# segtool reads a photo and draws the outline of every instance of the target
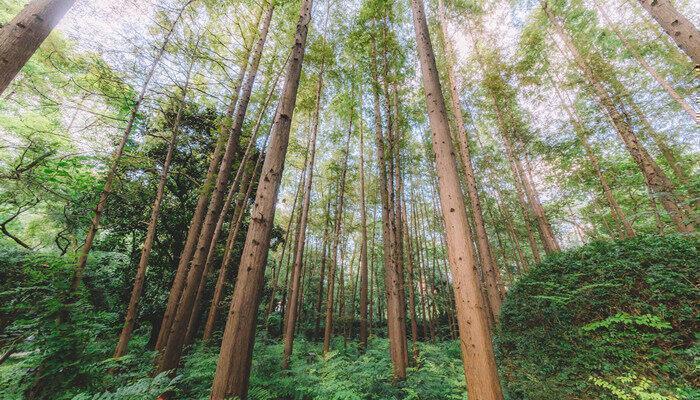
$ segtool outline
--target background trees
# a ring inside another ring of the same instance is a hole
[[[27,61],[0,46],[0,57],[25,64],[18,75],[0,63],[0,76],[15,76],[0,98],[0,300],[0,398],[64,398],[133,390],[147,397],[218,398],[234,394],[258,398],[306,397],[423,398],[503,397],[545,398],[540,386],[525,381],[535,349],[525,344],[539,333],[522,315],[565,310],[567,300],[533,288],[558,282],[615,306],[568,322],[561,332],[605,320],[636,341],[640,326],[659,334],[623,359],[638,360],[687,334],[661,310],[687,294],[662,286],[663,303],[648,303],[656,325],[639,325],[627,281],[618,282],[625,296],[601,282],[579,279],[580,270],[563,268],[581,257],[597,257],[642,246],[690,260],[697,221],[697,123],[693,41],[687,41],[698,21],[690,1],[645,3],[593,0],[527,2],[358,0],[341,4],[330,1],[247,1],[77,2]],[[649,369],[634,370],[663,396],[680,396],[689,386],[684,355],[664,353],[663,377]],[[604,372],[575,368],[576,387],[590,398],[605,398],[605,387],[636,381],[614,363]],[[537,375],[566,397],[572,390],[550,373],[565,356],[544,361]],[[25,2],[2,2],[0,38],[9,31]],[[629,257],[633,265],[665,263],[652,249],[648,258]],[[589,331],[601,346],[606,337],[597,327]],[[665,274],[644,277],[644,282],[670,280]],[[492,333],[498,334],[495,360],[490,347]],[[33,1],[34,6],[71,3]],[[667,252],[674,242],[683,254]],[[676,272],[693,281],[687,269]]]

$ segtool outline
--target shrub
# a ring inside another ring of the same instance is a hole
[[[598,242],[551,256],[522,277],[511,289],[503,305],[496,337],[496,348],[505,388],[510,399],[618,399],[620,393],[628,393],[630,399],[655,398],[689,398],[700,393],[693,390],[693,345],[697,331],[698,281],[698,243],[695,237],[673,236],[640,236],[628,240],[612,242]],[[645,393],[652,393],[658,397],[645,397]],[[623,379],[634,375],[634,382]]]

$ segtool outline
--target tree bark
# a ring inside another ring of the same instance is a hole
[[[255,330],[255,321],[263,282],[276,203],[289,140],[289,135],[305,50],[307,34],[311,16],[312,0],[303,0],[291,58],[287,71],[286,79],[272,129],[271,138],[258,187],[251,220],[243,249],[236,283],[222,342],[221,349],[212,387],[211,399],[218,400],[235,396],[245,398],[247,394]]]
[[[367,316],[368,308],[368,273],[367,232],[367,222],[365,193],[364,144],[363,118],[360,114],[359,123],[359,127],[360,147],[359,151],[360,199],[360,232],[361,236],[360,251],[360,292],[359,317],[360,321],[359,332],[359,344],[361,352],[366,349],[368,336]],[[360,111],[362,111],[362,99],[363,93],[360,88]]]
[[[139,262],[122,330],[120,334],[117,346],[113,357],[118,358],[126,354],[128,344],[131,338],[134,327],[138,305],[143,289],[144,282],[149,259],[155,237],[158,219],[173,156],[177,143],[182,113],[184,107],[189,86],[191,73],[194,66],[194,60],[192,60],[187,71],[179,105],[173,125],[172,129],[172,133],[163,165],[154,201],[152,205],[152,209],[150,219]]]
[[[627,51],[629,51],[641,67],[646,70],[652,77],[680,107],[684,111],[697,123],[700,124],[700,113],[695,111],[691,105],[681,96],[680,96],[667,80],[650,64],[642,56],[636,46],[627,39],[618,28],[610,19],[598,0],[592,1],[602,18],[620,40]]]
[[[451,103],[456,126],[461,160],[465,177],[465,181],[476,232],[477,246],[482,266],[482,271],[485,276],[486,290],[493,316],[497,318],[499,313],[503,294],[503,287],[501,281],[500,271],[493,256],[487,233],[481,204],[478,192],[478,187],[471,158],[468,140],[468,136],[460,102],[453,62],[455,53],[453,49],[451,40],[447,31],[446,13],[443,1],[439,0],[438,5],[439,9],[440,29],[444,46]]]
[[[209,199],[224,148],[231,133],[230,126],[248,66],[252,46],[244,48],[241,66],[234,82],[232,95],[227,108],[225,117],[220,127],[219,136],[212,154],[205,179],[201,187],[195,210],[191,219],[184,245],[181,252],[175,276],[170,290],[167,304],[163,316],[155,349],[161,354],[167,344],[172,324],[186,280],[191,260],[201,232],[202,224],[209,203]],[[262,13],[261,7],[254,25],[258,26]]]
[[[224,254],[208,313],[203,336],[203,340],[207,341],[211,339],[225,283],[232,256],[233,247],[237,238],[247,206],[247,199],[251,196],[254,180],[259,177],[254,173],[250,178],[245,189],[239,191],[243,196],[238,195],[234,214],[227,238]],[[236,180],[244,167],[257,138],[264,117],[271,101],[284,68],[281,68],[270,88],[269,92],[262,106],[251,135],[249,142],[237,173]],[[262,163],[265,149],[269,139],[269,132],[268,130],[262,149],[259,154],[253,171],[258,171]],[[200,284],[194,310],[198,310],[205,280],[203,279]],[[213,244],[207,257],[207,265],[213,262]],[[223,223],[224,211],[217,225],[219,231]],[[188,336],[193,328],[192,318],[188,330]],[[193,312],[191,317],[195,317],[199,312]],[[205,276],[209,267],[205,266]],[[241,180],[245,182],[246,178]],[[235,186],[235,182],[231,189]]]
[[[422,0],[411,0],[416,40],[428,110],[430,124],[433,135],[433,149],[436,158],[441,209],[446,228],[447,250],[453,278],[459,328],[468,396],[473,399],[486,400],[502,400],[503,396],[500,385],[491,339],[489,323],[476,270],[474,254],[470,245],[471,239],[466,212],[450,135],[447,114],[426,19]]]
[[[379,188],[382,207],[382,215],[385,279],[385,288],[387,295],[387,324],[394,378],[399,380],[406,379],[406,365],[407,355],[405,341],[405,315],[400,310],[405,306],[401,301],[399,290],[401,279],[397,257],[393,207],[390,187],[391,167],[387,161],[388,154],[385,150],[383,133],[379,102],[379,84],[376,59],[376,52],[373,46],[371,58],[371,67],[374,85],[375,134],[379,172]],[[387,126],[391,126],[390,121]]]
[[[323,86],[324,61],[322,58],[316,91],[316,101],[313,126],[311,133],[308,161],[306,167],[306,175],[304,187],[304,194],[301,211],[292,272],[291,281],[291,289],[289,299],[287,303],[286,320],[284,328],[284,344],[282,364],[282,369],[288,369],[293,346],[297,316],[297,309],[300,297],[300,283],[302,268],[302,264],[304,260],[304,250],[306,242],[306,229],[308,218],[313,178],[316,148],[317,135],[320,122],[319,116],[320,112]]]
[[[331,200],[330,191],[329,191],[324,220],[324,226],[322,244],[321,256],[319,270],[320,275],[317,300],[315,310],[316,311],[315,320],[314,337],[319,338],[321,334],[320,329],[320,324],[322,312],[324,280],[325,280],[326,267],[329,245],[328,246],[329,236],[330,213],[331,205]]]
[[[186,330],[192,313],[197,290],[202,277],[205,260],[219,213],[221,212],[223,197],[235,156],[236,156],[239,139],[263,50],[274,8],[274,3],[268,6],[261,25],[257,43],[252,56],[250,70],[243,86],[235,117],[218,172],[215,187],[212,193],[206,216],[204,220],[196,248],[172,325],[166,346],[158,368],[160,372],[172,370],[178,366],[184,345],[185,335],[179,333]]]
[[[693,222],[685,214],[674,195],[675,187],[642,145],[636,135],[628,121],[629,117],[623,114],[616,108],[612,98],[579,51],[571,37],[553,13],[546,5],[546,2],[541,4],[557,35],[564,43],[573,57],[575,62],[593,89],[601,105],[606,111],[631,156],[642,172],[649,188],[654,195],[659,197],[662,204],[680,232],[690,232],[694,231]]]
[[[18,73],[73,5],[76,0],[32,0],[8,23],[0,28],[0,95],[4,92]]]
[[[658,23],[665,32],[673,39],[677,46],[689,56],[696,68],[700,67],[700,31],[683,15],[675,8],[670,0],[638,0],[641,5]]]

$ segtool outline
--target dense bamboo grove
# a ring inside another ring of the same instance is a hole
[[[697,280],[697,239],[700,36],[700,9],[692,1],[572,0],[505,1],[491,0],[332,0],[122,1],[14,0],[0,2],[0,258],[3,262],[0,319],[0,397],[33,399],[108,398],[271,398],[465,398],[481,400],[562,398],[676,399],[696,396],[686,367],[688,316],[695,303],[680,286]],[[582,333],[618,325],[642,330],[609,335],[611,342],[642,339],[636,354],[597,359],[602,369],[569,379],[548,377],[566,368],[547,358],[531,367],[517,355],[529,335],[547,327],[548,321],[526,329],[515,328],[555,314],[566,301]],[[586,275],[626,258],[645,267],[667,262],[668,283],[652,300],[640,294],[662,278],[646,277],[621,300],[612,284]],[[645,346],[680,349],[674,356],[644,356]],[[602,298],[608,314],[569,303]],[[649,245],[647,261],[630,249]],[[358,372],[340,384],[343,368]],[[563,297],[572,283],[581,293]],[[572,269],[594,261],[596,266],[577,272]],[[379,368],[364,380],[359,371]],[[669,330],[668,337],[649,332]]]

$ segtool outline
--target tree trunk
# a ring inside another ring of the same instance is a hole
[[[60,320],[67,318],[67,311],[66,306],[75,301],[75,296],[83,277],[89,253],[96,235],[102,215],[106,206],[107,199],[112,190],[113,182],[116,176],[118,167],[127,142],[130,136],[140,107],[145,97],[149,85],[161,60],[167,46],[170,42],[171,36],[185,9],[190,3],[186,3],[180,10],[167,33],[148,71],[140,91],[139,95],[131,109],[130,115],[120,141],[112,156],[110,168],[105,179],[105,183],[100,196],[79,257],[64,303],[64,308],[61,312]],[[42,19],[37,14],[31,18]],[[59,3],[59,1],[54,1],[50,3]],[[46,3],[44,0],[37,3]],[[32,11],[36,14],[36,10],[29,10]]]
[[[363,119],[360,114],[359,123],[359,127],[360,147],[359,151],[360,163],[359,167],[360,183],[360,231],[361,236],[360,251],[360,304],[359,317],[360,321],[359,332],[359,346],[361,351],[366,350],[368,334],[367,320],[368,296],[368,269],[367,238],[367,218],[366,213],[364,155],[364,140]],[[363,93],[360,89],[360,112],[362,109],[362,99]]]
[[[456,126],[461,160],[465,177],[465,182],[475,226],[478,252],[481,260],[482,270],[485,277],[486,289],[492,313],[496,319],[499,313],[503,294],[500,271],[493,256],[487,233],[481,204],[478,193],[478,187],[471,159],[467,133],[460,102],[453,62],[455,54],[447,30],[447,25],[443,0],[438,0],[440,25],[444,47],[447,66],[447,74],[449,83],[451,104]]]
[[[171,138],[169,142],[168,148],[161,172],[156,194],[152,207],[151,215],[138,266],[123,326],[113,358],[118,358],[126,354],[127,349],[134,327],[136,316],[138,303],[142,293],[147,266],[155,237],[157,224],[169,171],[177,141],[182,113],[184,107],[189,86],[191,73],[194,66],[194,60],[192,60],[187,71],[179,105],[173,125]]]
[[[207,317],[203,336],[203,340],[207,341],[211,339],[218,311],[219,303],[223,294],[226,278],[232,257],[233,247],[237,238],[247,206],[247,200],[252,193],[253,181],[259,177],[254,173],[248,182],[245,191],[239,191],[245,195],[238,197],[235,208],[235,212],[226,242],[225,250]],[[284,68],[282,68],[277,75],[262,106],[247,148],[237,174],[238,175],[244,166],[251,148],[255,146],[255,141],[270,102],[276,90],[277,84],[282,74]],[[262,148],[259,152],[254,171],[258,171],[262,163],[264,156],[264,150],[269,140],[269,131],[268,131]],[[212,262],[213,255],[209,254],[207,260],[208,264]],[[198,291],[198,299],[203,291],[202,283]],[[190,333],[192,323],[188,329]],[[196,300],[195,305],[200,304]],[[193,316],[199,313],[194,312]],[[219,224],[216,229],[220,229]]]
[[[322,250],[319,271],[320,276],[319,280],[318,295],[315,310],[316,311],[315,320],[314,337],[319,338],[321,334],[320,329],[320,324],[322,312],[324,282],[326,270],[327,254],[329,247],[328,243],[329,239],[329,232],[330,214],[331,202],[330,189],[329,191],[324,220],[324,226],[322,244]]]
[[[406,245],[407,255],[407,277],[409,286],[408,290],[409,298],[408,304],[411,321],[411,333],[413,357],[415,363],[417,363],[419,354],[418,345],[418,329],[416,312],[415,297],[414,272],[414,260],[408,221],[406,208],[406,204],[403,198],[403,182],[400,181],[400,201],[404,202],[401,212],[402,223],[404,227],[403,234],[403,239]]]
[[[350,136],[349,132],[345,149],[343,168],[341,172],[340,181],[338,189],[338,200],[336,204],[334,231],[334,241],[332,247],[332,261],[328,273],[328,282],[324,331],[323,350],[324,355],[330,351],[330,342],[333,331],[333,317],[334,295],[335,274],[338,264],[338,253],[341,236],[343,217],[346,177],[349,153]],[[352,129],[352,118],[351,116],[350,127],[350,132]]]
[[[642,145],[632,129],[627,116],[622,114],[615,106],[612,98],[581,54],[568,33],[545,3],[541,3],[558,36],[564,43],[573,57],[576,63],[596,94],[601,105],[606,111],[614,126],[627,148],[629,153],[637,164],[645,178],[647,185],[653,194],[659,197],[662,204],[680,232],[690,232],[694,230],[693,223],[679,206],[679,201],[674,197],[675,187]]]
[[[620,40],[627,51],[631,53],[640,66],[646,70],[652,77],[680,107],[683,110],[697,123],[700,124],[700,113],[696,112],[688,102],[681,96],[677,92],[665,78],[661,76],[657,69],[646,61],[634,44],[630,42],[610,19],[606,12],[597,0],[593,2],[602,18],[605,22],[613,31]]]
[[[658,23],[667,34],[673,39],[677,46],[689,56],[696,68],[700,67],[700,32],[693,24],[693,23],[677,11],[670,0],[639,0],[641,5]]]
[[[315,112],[308,153],[308,161],[306,167],[306,174],[304,188],[304,194],[301,211],[292,272],[291,279],[291,288],[289,300],[287,303],[286,320],[284,328],[284,346],[282,364],[282,369],[288,369],[293,346],[297,316],[297,309],[300,296],[300,283],[302,268],[302,264],[304,260],[304,249],[306,242],[306,229],[309,211],[313,177],[316,148],[316,142],[320,118],[321,99],[323,91],[323,84],[324,62],[322,58],[317,84]]]
[[[276,263],[277,267],[273,272],[271,292],[270,297],[266,311],[264,320],[265,322],[265,328],[267,331],[269,327],[268,320],[274,308],[275,302],[275,294],[279,286],[279,276],[284,264],[285,256],[288,246],[292,244],[290,238],[292,231],[292,227],[297,209],[298,202],[305,178],[305,169],[300,175],[300,179],[295,192],[289,220],[286,228],[283,246],[278,259]]]
[[[200,235],[178,306],[171,327],[171,332],[158,368],[160,372],[172,370],[177,368],[183,348],[185,336],[180,333],[186,330],[192,313],[197,290],[202,277],[205,260],[219,213],[221,212],[223,197],[235,156],[236,156],[239,139],[263,50],[267,34],[274,9],[274,4],[268,6],[261,25],[257,43],[252,57],[250,70],[243,86],[235,117],[218,172],[215,187],[212,193],[206,216],[203,223]]]
[[[271,134],[271,139],[263,166],[250,223],[243,250],[237,278],[212,387],[211,399],[216,400],[238,396],[245,399],[247,394],[255,331],[255,321],[263,282],[276,203],[289,140],[289,135],[295,104],[304,55],[309,23],[311,19],[312,0],[302,0],[300,17],[296,30],[292,56],[288,67],[284,86]]]
[[[503,396],[500,385],[491,339],[489,323],[477,275],[466,210],[460,185],[449,129],[447,114],[429,33],[422,0],[412,0],[412,10],[418,51],[427,103],[430,124],[433,135],[433,148],[436,159],[441,209],[446,228],[447,250],[453,278],[461,343],[468,396],[473,399],[486,400],[502,400]]]
[[[155,349],[161,354],[167,344],[172,324],[186,280],[191,260],[199,238],[209,199],[224,148],[231,133],[230,126],[248,66],[251,47],[245,47],[241,65],[234,83],[232,95],[227,108],[225,117],[220,127],[219,136],[212,154],[205,179],[201,187],[195,210],[191,219],[184,245],[181,252],[175,276],[172,283],[165,311],[163,316]],[[262,13],[261,7],[254,25],[258,26]]]
[[[405,306],[401,301],[399,290],[401,279],[397,257],[393,207],[389,180],[391,169],[387,162],[388,155],[385,151],[384,141],[379,103],[379,83],[376,62],[376,52],[373,46],[371,58],[371,66],[374,83],[374,91],[375,133],[379,173],[379,188],[382,206],[382,215],[385,279],[385,289],[387,293],[387,325],[394,378],[401,380],[406,377],[406,362],[407,358],[405,342],[405,321],[402,317],[401,308]],[[389,121],[388,126],[392,126]]]
[[[2,94],[22,68],[68,11],[74,4],[76,0],[32,0],[25,6],[23,10],[8,23],[0,28],[0,95]]]

